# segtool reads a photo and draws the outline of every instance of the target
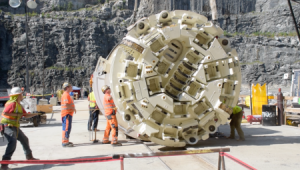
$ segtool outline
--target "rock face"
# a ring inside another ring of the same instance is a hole
[[[210,14],[209,0],[138,0],[138,11],[134,15],[134,6],[135,0],[120,0],[116,1],[108,0],[36,0],[39,5],[36,10],[30,10],[28,35],[29,57],[29,77],[31,90],[39,94],[45,80],[46,93],[58,89],[64,81],[69,81],[78,87],[87,86],[90,75],[95,68],[97,60],[100,56],[106,57],[114,46],[119,42],[127,32],[126,28],[131,24],[130,22],[159,12],[163,10],[190,10],[206,16],[210,19]],[[242,67],[243,82],[246,86],[250,83],[268,83],[272,86],[286,86],[290,84],[290,80],[282,81],[283,74],[291,71],[300,67],[299,44],[286,0],[217,0],[218,22],[222,29],[226,30],[225,35],[231,39],[231,46],[237,49]],[[25,58],[26,41],[24,8],[23,4],[18,9],[13,9],[8,6],[6,1],[0,0],[0,46],[0,88],[8,87],[14,85],[25,86],[26,71]],[[300,16],[299,5],[293,4],[296,19]],[[43,25],[45,36],[43,43]],[[44,12],[43,17],[37,14]],[[45,48],[43,58],[43,44]]]

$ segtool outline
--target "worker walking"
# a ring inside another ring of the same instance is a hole
[[[102,92],[105,94],[104,97],[103,103],[105,111],[105,116],[107,120],[107,122],[103,140],[102,144],[106,144],[110,143],[109,140],[109,135],[112,130],[112,139],[111,144],[115,146],[120,146],[123,144],[119,143],[118,142],[118,124],[117,120],[116,115],[117,110],[113,100],[111,96],[111,91],[109,86],[106,85],[102,87]]]
[[[64,92],[61,99],[61,108],[62,126],[62,146],[65,147],[73,147],[73,143],[69,141],[70,134],[72,125],[72,121],[73,113],[75,112],[76,115],[76,111],[73,99],[71,97],[69,94],[72,90],[72,85],[66,82],[63,85]]]
[[[16,148],[17,142],[18,139],[23,147],[24,152],[27,160],[39,160],[35,158],[34,158],[32,154],[32,152],[29,145],[29,141],[27,137],[22,131],[20,127],[19,121],[21,117],[29,118],[39,115],[37,114],[27,114],[26,112],[20,103],[23,99],[22,92],[21,88],[17,87],[15,87],[11,89],[9,101],[6,102],[5,107],[2,113],[1,126],[2,132],[0,133],[4,133],[4,137],[7,139],[8,143],[5,151],[3,157],[2,155],[2,160],[11,160],[11,158]],[[1,170],[5,170],[9,169],[7,164],[2,164],[1,166]]]
[[[88,129],[89,131],[93,130],[94,132],[94,130],[99,131],[97,128],[98,123],[99,109],[96,103],[95,94],[94,96],[94,91],[92,92],[88,95],[88,101],[91,103],[89,104],[90,110],[88,124]]]
[[[241,128],[241,124],[243,115],[243,111],[241,107],[237,106],[236,105],[233,109],[232,118],[230,123],[230,127],[231,131],[230,132],[230,136],[226,137],[230,139],[235,139],[235,129],[236,129],[239,136],[239,141],[244,141],[245,139],[244,134]]]

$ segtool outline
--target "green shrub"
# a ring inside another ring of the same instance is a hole
[[[29,11],[28,15],[29,17],[33,17],[39,15],[35,12],[30,13]]]
[[[52,11],[55,11],[56,9],[54,5],[52,5]]]
[[[69,2],[67,8],[68,11],[71,11],[73,8],[73,3],[71,2]]]

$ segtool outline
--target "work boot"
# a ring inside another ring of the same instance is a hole
[[[26,159],[29,160],[40,160],[38,159],[33,157],[32,153],[31,153],[27,155],[26,154]]]
[[[11,170],[8,166],[8,164],[2,164],[0,170]]]
[[[228,136],[228,137],[225,138],[229,139],[236,139],[234,137]]]
[[[63,143],[62,146],[65,147],[73,147],[74,146],[73,143],[69,142],[70,143]]]
[[[245,139],[240,138],[238,139],[236,140],[238,141],[245,141]]]
[[[118,142],[116,143],[112,143],[112,146],[122,146],[122,144]]]
[[[110,144],[112,142],[110,141],[102,141],[102,144]]]

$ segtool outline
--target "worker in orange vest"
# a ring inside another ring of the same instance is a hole
[[[105,116],[107,120],[107,122],[103,140],[102,144],[106,144],[110,143],[109,140],[109,135],[112,130],[112,139],[111,144],[115,146],[122,146],[122,144],[120,143],[118,143],[118,124],[117,120],[116,115],[117,110],[113,100],[111,96],[111,91],[109,86],[106,85],[102,87],[102,92],[105,94],[104,97],[103,103],[105,112]]]
[[[19,121],[21,117],[29,118],[39,115],[33,113],[29,114],[28,115],[20,103],[23,99],[22,92],[21,88],[17,87],[15,87],[11,89],[9,102],[8,100],[6,103],[2,114],[1,124],[0,125],[1,132],[7,140],[8,142],[6,149],[2,158],[2,160],[11,160],[11,158],[16,148],[17,144],[17,140],[20,141],[20,142],[23,147],[24,152],[27,160],[37,160],[37,159],[33,157],[32,152],[29,145],[29,141],[27,137],[22,131],[20,128],[20,124]],[[9,169],[7,164],[2,164],[0,169],[5,170]]]
[[[62,146],[65,147],[72,147],[74,146],[72,142],[69,142],[69,139],[72,125],[72,121],[73,113],[75,112],[76,115],[76,111],[73,99],[71,97],[69,94],[72,90],[72,85],[66,82],[63,85],[64,92],[61,98],[61,108],[62,126]]]

